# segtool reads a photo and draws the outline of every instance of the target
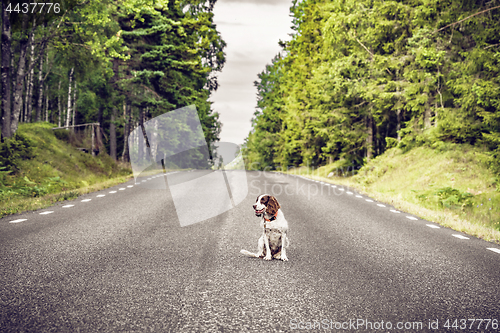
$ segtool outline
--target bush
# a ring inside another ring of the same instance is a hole
[[[437,204],[442,208],[461,208],[472,207],[474,195],[470,193],[466,192],[461,192],[460,190],[450,187],[443,187],[429,194],[425,193],[417,196],[421,201],[427,200],[432,198],[436,200]]]
[[[53,130],[56,138],[62,141],[69,142],[69,131],[65,129],[56,129],[58,130]]]
[[[12,138],[6,139],[4,143],[0,143],[0,166],[4,166],[6,170],[14,172],[20,171],[19,170],[18,164],[20,160],[32,159],[36,156],[35,151],[35,146],[33,142],[28,138],[21,134],[16,132]]]
[[[387,137],[385,138],[386,142],[386,148],[387,150],[398,146],[398,140],[395,138],[389,137]]]

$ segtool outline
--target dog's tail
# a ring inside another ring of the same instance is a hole
[[[252,253],[246,250],[243,250],[243,249],[239,252],[246,256],[251,257],[257,258],[259,257],[256,253]]]

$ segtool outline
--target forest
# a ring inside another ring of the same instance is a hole
[[[394,146],[406,151],[424,144],[434,148],[446,143],[467,144],[484,149],[491,157],[491,167],[499,174],[500,154],[500,0],[471,1],[467,0],[306,0],[300,1],[294,0],[291,9],[294,33],[290,41],[280,43],[282,50],[259,75],[255,85],[258,91],[258,100],[251,131],[245,143],[246,165],[256,169],[272,168],[281,169],[300,166],[319,166],[334,162],[338,165],[360,167]]]
[[[52,3],[13,1],[2,1],[1,26],[1,121],[2,154],[4,162],[9,160],[7,145],[22,145],[23,140],[16,132],[20,123],[50,122],[58,127],[92,123],[100,124],[95,134],[109,155],[116,160],[129,161],[127,138],[132,130],[146,121],[168,111],[188,105],[196,106],[208,144],[218,140],[221,124],[208,99],[210,94],[218,88],[216,73],[222,69],[225,61],[224,42],[214,24],[212,11],[216,0],[129,0],[125,1],[105,0],[58,0]]]

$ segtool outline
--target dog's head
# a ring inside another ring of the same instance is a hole
[[[280,207],[279,203],[278,202],[274,196],[271,196],[267,194],[263,194],[258,196],[256,202],[253,206],[253,207],[255,211],[255,215],[259,217],[265,214],[272,215],[270,216],[275,215]]]

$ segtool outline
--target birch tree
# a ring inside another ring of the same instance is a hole
[[[74,67],[72,67],[68,76],[68,81],[69,81],[68,85],[68,89],[67,100],[68,100],[67,105],[66,122],[65,126],[67,127],[70,126],[70,122],[72,110],[71,98],[72,84],[73,77]]]

